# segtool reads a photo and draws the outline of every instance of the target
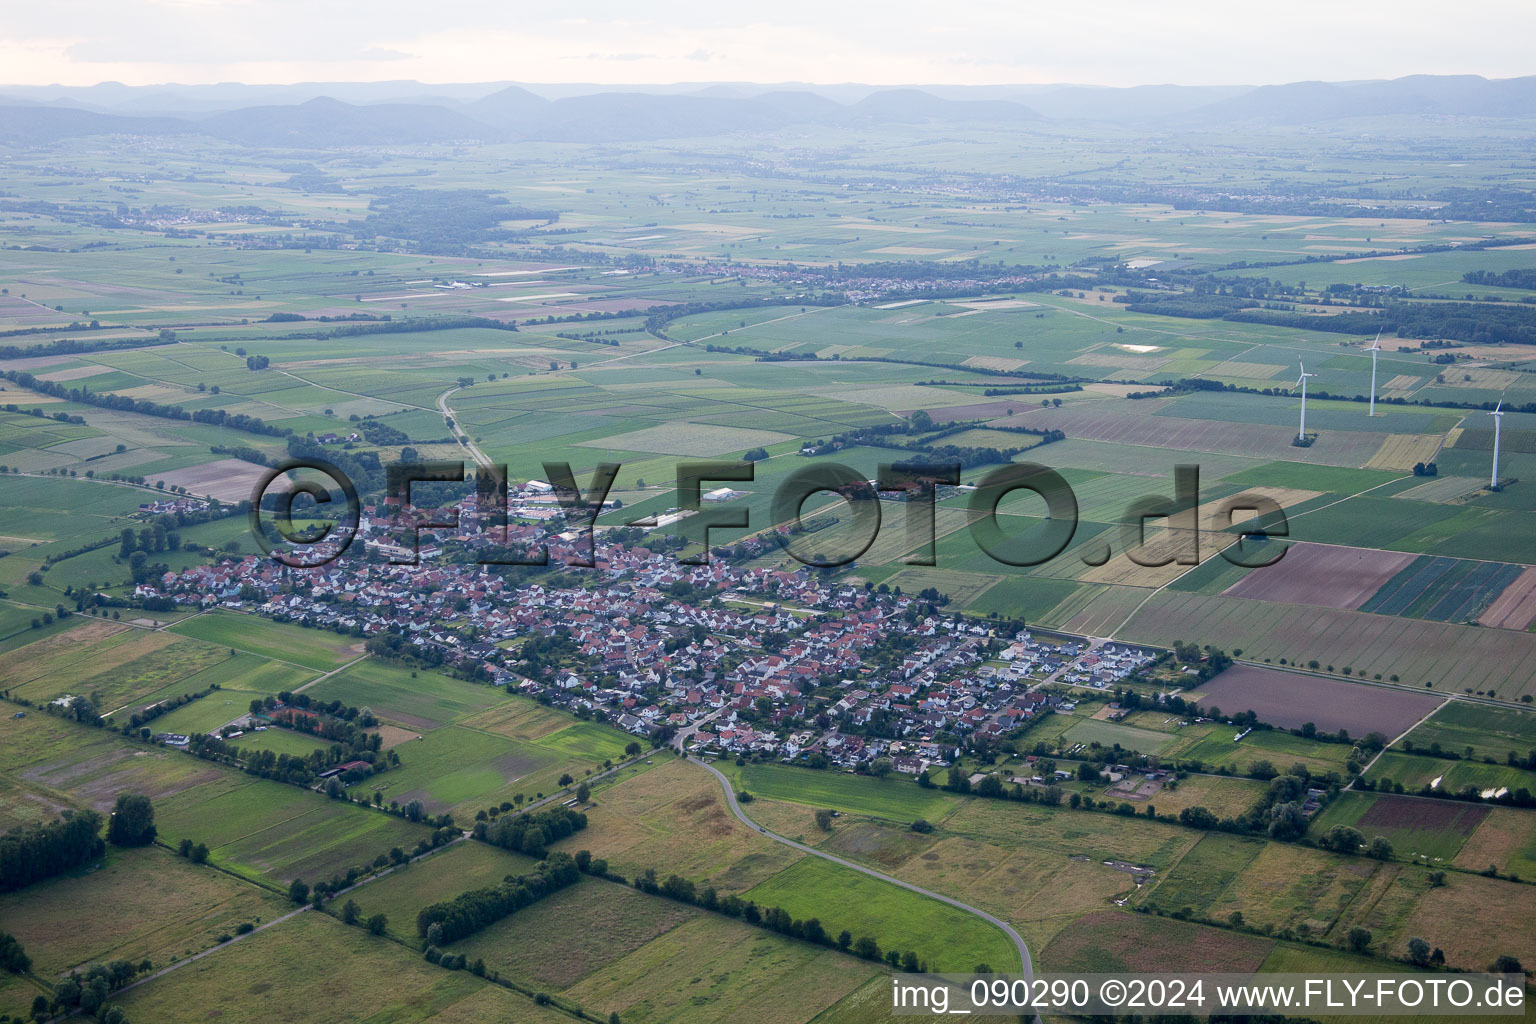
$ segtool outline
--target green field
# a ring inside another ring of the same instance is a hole
[[[1425,786],[1456,794],[1469,787],[1487,794],[1504,787],[1512,791],[1523,789],[1536,794],[1536,773],[1498,763],[1492,764],[1468,760],[1450,761],[1433,757],[1403,754],[1394,750],[1385,752],[1372,767],[1368,775],[1379,787],[1387,782],[1400,783],[1411,793]]]
[[[39,977],[52,980],[97,962],[124,959],[137,963],[147,958],[159,965],[204,950],[241,923],[269,921],[292,909],[286,900],[206,866],[199,867],[159,847],[110,851],[100,868],[72,873],[0,897],[0,917],[25,946]]]
[[[1512,751],[1523,758],[1536,746],[1536,713],[1453,700],[1435,712],[1429,719],[1418,726],[1405,738],[1418,750],[1440,748],[1449,753],[1464,754],[1469,748],[1473,757],[1491,757],[1501,760]]]
[[[284,886],[295,877],[318,882],[353,867],[364,867],[396,845],[409,850],[427,835],[428,829],[380,812],[370,811],[278,783],[230,776],[185,792],[157,805],[157,821],[162,839],[174,844],[184,837],[209,845],[211,862],[246,877]]]
[[[845,928],[855,936],[872,935],[883,949],[913,950],[936,971],[966,972],[983,963],[1003,972],[1018,969],[1018,954],[1005,934],[965,912],[927,898],[895,888],[820,858],[808,857],[744,894],[762,906],[778,906],[800,919],[815,917],[834,935]]]
[[[133,1018],[179,1024],[206,1021],[211,1011],[222,1021],[256,1024],[277,1019],[311,1019],[316,1007],[343,1007],[357,1019],[389,1020],[405,1024],[456,1024],[489,1019],[513,1019],[550,1024],[570,1018],[538,1006],[526,997],[489,985],[466,972],[447,972],[423,961],[418,955],[312,911],[240,941],[217,954],[191,964],[113,1000]]]
[[[221,611],[214,611],[190,619],[171,628],[176,632],[215,644],[320,671],[335,669],[361,655],[361,648],[355,642],[332,633],[279,623],[255,616]]]
[[[883,779],[833,771],[819,771],[772,764],[750,764],[738,766],[728,759],[720,759],[714,765],[730,778],[738,791],[745,790],[757,796],[906,822],[919,817],[937,821],[958,804],[958,798],[941,790],[922,788],[906,777],[893,775]]]
[[[457,680],[429,670],[413,670],[369,658],[349,667],[305,691],[312,699],[324,701],[339,700],[348,706],[368,707],[380,717],[414,729],[430,730],[456,720],[462,716],[486,709],[506,699],[504,694],[493,688]]]
[[[390,933],[405,942],[420,944],[415,920],[419,911],[432,903],[449,900],[466,891],[500,884],[506,875],[526,873],[535,864],[530,858],[474,841],[465,841],[418,859],[359,889],[352,897],[359,905],[365,918],[382,912],[388,918]]]

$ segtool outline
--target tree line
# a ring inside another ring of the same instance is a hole
[[[472,833],[474,838],[508,850],[542,858],[550,844],[584,829],[587,825],[586,814],[560,806],[528,814],[500,816],[493,821],[477,821]]]
[[[422,909],[417,915],[417,931],[431,950],[465,938],[579,880],[581,874],[572,856],[562,852],[553,852],[539,862],[532,874],[510,875],[499,885],[465,892],[451,900],[432,904]]]

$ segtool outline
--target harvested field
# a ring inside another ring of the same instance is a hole
[[[1090,568],[1077,577],[1084,582],[1152,588],[1164,586],[1187,571],[1189,566],[1178,563],[1178,555],[1194,541],[1202,558],[1212,557],[1231,543],[1231,535],[1219,528],[1227,525],[1217,513],[1227,499],[1216,499],[1203,504],[1195,510],[1196,537],[1192,539],[1188,531],[1176,526],[1168,519],[1149,521],[1144,534],[1145,543],[1137,553],[1139,561],[1133,561],[1123,549],[1119,539],[1096,535],[1067,553],[1065,557],[1085,560],[1109,543],[1113,556],[1102,565]],[[1275,486],[1246,487],[1242,494],[1267,497],[1284,508],[1293,508],[1319,496],[1322,492]],[[1156,562],[1164,558],[1173,559],[1164,565],[1143,565],[1139,562]],[[1241,521],[1245,513],[1237,512],[1237,521]]]
[[[1525,631],[1536,618],[1536,568],[1527,568],[1499,594],[1477,620],[1480,625]]]
[[[1168,919],[1105,909],[1083,917],[1064,929],[1039,955],[1048,969],[1059,971],[1120,972],[1255,972],[1273,947],[1275,940]]]
[[[865,983],[877,967],[846,955],[829,953],[717,915],[703,915],[669,931],[603,968],[562,994],[597,1015],[616,1013],[623,1020],[660,1024],[676,1021],[691,1024],[711,1024],[749,1020],[757,1024],[802,1024]]]
[[[1167,405],[1163,400],[1153,399],[1136,403],[1145,408],[1130,412],[1122,408],[1106,409],[1106,405],[1120,406],[1131,403],[1084,403],[1055,410],[1033,409],[1003,420],[1003,424],[1061,429],[1070,437],[1191,451],[1238,454],[1250,457],[1360,468],[1377,453],[1387,435],[1378,432],[1322,430],[1312,447],[1299,448],[1290,444],[1295,430],[1263,424],[1185,418],[1155,414],[1157,407]]]
[[[714,885],[721,893],[740,893],[781,871],[804,854],[768,840],[733,817],[725,806],[719,782],[697,766],[679,761],[668,761],[598,790],[595,796],[596,807],[588,811],[588,828],[556,846],[569,852],[584,848],[608,860],[613,869],[630,877],[648,867],[664,867],[698,883]]]
[[[773,431],[704,424],[672,423],[579,443],[583,447],[645,452],[682,456],[712,456],[792,440],[793,436]]]
[[[1378,450],[1365,464],[1363,468],[1384,470],[1409,471],[1415,464],[1434,461],[1442,443],[1442,436],[1437,434],[1390,434]]]
[[[1240,664],[1220,674],[1201,687],[1200,702],[1208,706],[1214,705],[1229,714],[1247,710],[1255,711],[1261,721],[1282,728],[1298,728],[1310,721],[1322,732],[1335,732],[1342,728],[1359,737],[1373,731],[1395,738],[1443,701],[1440,696]]]
[[[1132,618],[1122,637],[1132,641],[1166,644],[1180,638],[1219,638],[1231,647],[1242,647],[1248,660],[1315,658],[1338,667],[1351,666],[1358,677],[1398,675],[1407,685],[1422,687],[1427,680],[1438,687],[1493,689],[1502,696],[1517,698],[1524,692],[1536,693],[1536,683],[1527,667],[1536,659],[1536,636],[1527,633],[1315,607],[1166,591],[1152,597]]]
[[[1300,542],[1291,545],[1282,558],[1272,565],[1252,570],[1222,594],[1230,596],[1348,609],[1356,609],[1398,572],[1415,560],[1412,554]]]
[[[1536,816],[1527,811],[1493,806],[1480,826],[1462,847],[1453,864],[1457,867],[1481,871],[1491,864],[1503,872],[1512,872],[1528,878],[1536,872]]]
[[[1536,913],[1536,888],[1473,875],[1457,875],[1453,884],[1430,889],[1407,920],[1404,934],[1432,936],[1435,944],[1443,948],[1448,966],[1481,971],[1500,954],[1511,955],[1523,961],[1536,959],[1536,933],[1529,925]]]
[[[527,984],[554,990],[566,989],[676,927],[704,915],[704,911],[600,879],[583,879],[581,884],[564,889],[452,946],[453,952],[485,959],[488,967]]]
[[[1452,503],[1457,499],[1479,490],[1486,482],[1483,478],[1449,475],[1435,478],[1402,491],[1396,492],[1393,497],[1402,499],[1443,503]]]
[[[1381,795],[1359,819],[1360,828],[1389,828],[1393,829],[1416,828],[1427,830],[1453,830],[1465,836],[1471,834],[1487,815],[1488,808],[1476,805],[1463,805],[1450,801],[1422,801],[1407,797]]]
[[[182,486],[194,495],[215,497],[224,502],[237,502],[251,498],[254,488],[267,470],[251,463],[236,459],[225,459],[155,475],[156,482],[163,480],[169,486]]]

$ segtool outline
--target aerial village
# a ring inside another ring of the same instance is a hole
[[[691,566],[635,530],[598,530],[594,549],[579,531],[568,530],[547,486],[535,481],[519,490],[508,526],[491,526],[467,498],[458,529],[420,532],[416,564],[395,564],[406,556],[395,508],[365,507],[351,551],[319,567],[290,567],[270,557],[247,556],[173,572],[139,587],[137,597],[167,599],[182,607],[231,609],[368,639],[371,654],[403,658],[524,693],[584,717],[606,720],[635,735],[684,747],[854,769],[888,757],[894,770],[914,775],[949,765],[966,739],[1003,740],[1032,718],[1070,702],[1073,688],[1106,691],[1156,659],[1158,651],[1120,642],[1041,634],[1019,623],[946,614],[940,598],[831,578],[820,570],[736,564],[772,551],[774,539],[759,535],[735,547],[734,557]],[[476,561],[489,549],[533,549],[546,547],[551,568],[592,557],[592,567],[519,576]]]

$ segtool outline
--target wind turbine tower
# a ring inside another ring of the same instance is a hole
[[[1369,350],[1372,354],[1372,376],[1368,415],[1373,417],[1377,386],[1377,360],[1380,349],[1380,331]]]
[[[1498,462],[1500,443],[1500,432],[1502,417],[1502,400],[1500,400],[1495,410],[1489,413],[1495,420],[1495,435],[1493,445],[1493,453],[1492,472],[1490,486],[1490,490],[1498,490],[1499,485]]]
[[[1301,398],[1300,421],[1297,443],[1303,447],[1306,443],[1305,418],[1306,384],[1306,380],[1316,374],[1306,372],[1300,356],[1298,354],[1298,364],[1300,368],[1300,375],[1297,382],[1301,388]]]

